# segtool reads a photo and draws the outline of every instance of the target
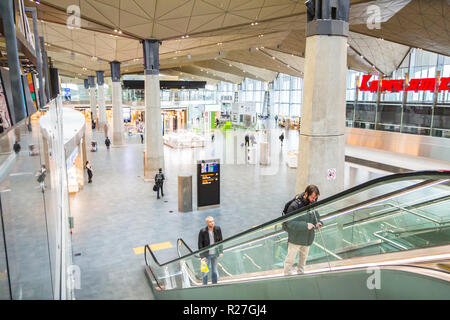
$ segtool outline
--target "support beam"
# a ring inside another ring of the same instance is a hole
[[[145,152],[144,181],[152,181],[159,168],[164,169],[164,160],[161,117],[160,98],[159,69],[159,48],[160,42],[155,39],[145,39],[143,42],[145,85]]]
[[[5,37],[10,79],[13,99],[14,115],[15,118],[13,122],[16,123],[27,117],[27,113],[25,105],[24,95],[24,91],[22,86],[21,71],[19,57],[18,47],[15,28],[13,6],[12,1],[0,1],[0,12],[3,23],[3,32]]]
[[[41,53],[39,38],[39,34],[37,24],[37,12],[36,8],[32,7],[25,7],[25,11],[32,12],[33,27],[35,43],[36,59],[38,74],[38,78],[39,88],[38,92],[39,100],[39,104],[40,108],[44,107],[46,104],[44,97],[43,73]]]
[[[120,79],[120,62],[116,61],[109,62],[111,67],[112,89],[112,97],[113,119],[113,147],[119,147],[125,145],[123,127],[122,97],[122,91]]]
[[[347,64],[347,48],[349,0],[341,0],[336,13],[337,20],[321,16],[332,8],[316,8],[315,16],[308,15],[307,29],[305,70],[300,134],[296,188],[297,193],[303,192],[308,184],[313,184],[319,186],[321,198],[325,198],[344,190],[344,169],[346,86]]]
[[[96,95],[95,90],[96,88],[94,76],[88,76],[89,88],[90,97],[90,101],[91,117],[92,121],[96,121],[98,117],[97,118],[96,101]]]
[[[107,127],[106,110],[105,106],[104,85],[104,72],[102,71],[96,71],[97,78],[98,92],[98,101],[99,117],[98,126],[99,124],[99,129],[101,128],[106,131],[105,132],[105,136],[107,136]]]

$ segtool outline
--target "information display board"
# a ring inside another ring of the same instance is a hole
[[[211,160],[201,160],[197,162],[197,206],[200,207],[215,205],[220,205],[220,159],[213,159]]]

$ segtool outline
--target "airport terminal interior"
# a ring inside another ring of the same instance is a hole
[[[450,3],[445,0],[0,0],[0,300],[214,300],[450,299]]]

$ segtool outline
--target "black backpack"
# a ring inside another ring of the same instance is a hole
[[[287,215],[287,211],[290,205],[296,200],[298,195],[297,195],[292,199],[290,200],[286,203],[282,212],[282,216],[283,216]],[[287,230],[286,222],[283,222],[282,224],[282,228],[284,231],[288,231]]]

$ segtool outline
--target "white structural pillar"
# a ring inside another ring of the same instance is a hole
[[[297,193],[303,192],[308,184],[313,184],[319,187],[322,199],[342,191],[344,187],[345,135],[346,82],[347,66],[347,46],[349,6],[349,0],[323,0],[305,2],[307,8],[306,53],[301,121],[296,188]],[[318,3],[322,4],[318,9],[313,6]]]
[[[112,98],[113,120],[113,138],[112,142],[113,146],[117,147],[125,145],[124,135],[123,122],[122,99],[122,94],[120,78],[120,61],[110,61],[112,84]]]
[[[97,78],[98,92],[98,102],[99,116],[99,120],[98,122],[99,128],[103,129],[104,125],[107,123],[106,118],[105,100],[104,91],[104,71],[96,71]]]
[[[89,89],[90,97],[90,102],[91,116],[92,120],[96,120],[97,119],[96,102],[96,93],[95,91],[96,87],[95,80],[94,76],[88,76]]]
[[[159,65],[159,40],[153,39],[145,39],[143,42],[144,62],[145,68],[144,72],[145,76],[145,136],[144,140],[145,146],[145,151],[144,180],[149,181],[153,179],[159,168],[164,169],[164,160],[161,117],[160,98]]]

